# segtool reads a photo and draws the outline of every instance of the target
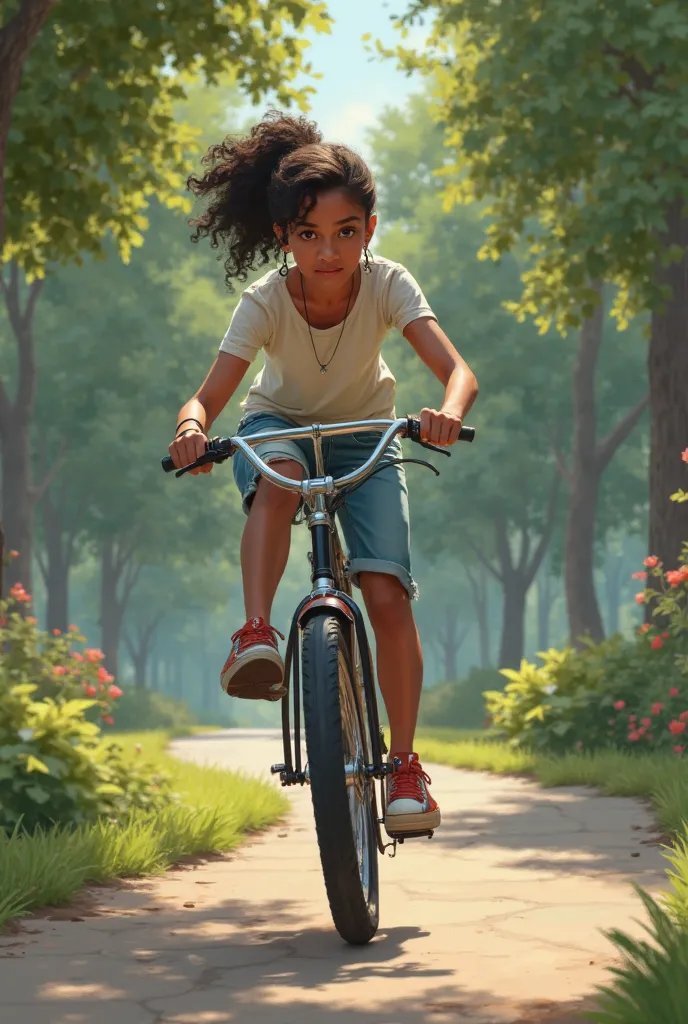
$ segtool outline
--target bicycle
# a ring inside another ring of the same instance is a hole
[[[302,495],[306,522],[312,534],[311,571],[312,591],[297,607],[288,636],[285,663],[286,696],[282,698],[283,763],[270,767],[284,786],[310,784],[318,844],[328,900],[335,928],[344,940],[353,945],[367,944],[374,936],[379,925],[379,886],[377,854],[392,848],[392,857],[407,838],[433,837],[432,829],[399,835],[387,830],[391,843],[384,843],[381,830],[385,818],[378,816],[374,780],[380,781],[380,806],[385,807],[384,780],[396,767],[383,761],[387,750],[379,720],[372,660],[363,617],[353,597],[346,571],[346,562],[334,516],[343,495],[389,465],[408,462],[423,465],[439,475],[438,469],[423,460],[403,458],[381,461],[390,442],[400,434],[425,447],[449,456],[449,451],[420,440],[420,420],[408,416],[394,420],[370,420],[304,427],[208,440],[205,453],[193,463],[176,471],[177,478],[206,463],[221,463],[240,451],[269,482]],[[322,437],[380,429],[383,436],[372,455],[358,470],[337,479],[325,475],[322,448]],[[252,450],[257,444],[278,439],[297,439],[309,436],[313,439],[317,477],[298,481],[282,476]],[[305,769],[301,759],[301,688],[307,757]],[[294,748],[292,752],[289,700],[290,679],[293,698]],[[475,428],[462,427],[459,440],[473,441]],[[161,461],[166,473],[175,469],[169,455]]]

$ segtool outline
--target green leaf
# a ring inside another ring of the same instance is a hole
[[[35,785],[27,788],[23,791],[31,800],[40,805],[45,804],[50,798],[49,792],[39,786]]]

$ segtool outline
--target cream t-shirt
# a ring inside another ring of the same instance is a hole
[[[264,352],[264,366],[255,379],[242,406],[246,413],[266,411],[275,413],[304,426],[312,423],[395,417],[395,378],[381,356],[382,342],[391,327],[401,331],[415,319],[434,316],[416,280],[402,265],[376,256],[371,265],[371,273],[362,273],[359,294],[349,314],[339,346],[326,373],[322,373],[314,352],[306,322],[296,309],[287,289],[286,279],[273,270],[245,289],[219,349],[252,363],[261,348]],[[327,330],[311,328],[319,363],[327,364],[334,352],[341,330],[340,324]]]

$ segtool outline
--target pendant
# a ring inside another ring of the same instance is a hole
[[[321,365],[320,373],[323,374],[327,373],[327,369],[328,369],[326,365]]]

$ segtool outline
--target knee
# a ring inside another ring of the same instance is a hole
[[[294,515],[299,507],[301,496],[293,491],[287,490],[274,484],[263,477],[259,480],[254,504],[279,514]],[[269,463],[273,468],[282,475],[294,480],[302,480],[304,475],[303,466],[294,460],[282,460]]]
[[[366,607],[374,629],[388,630],[398,623],[400,615],[404,613],[410,605],[408,593],[405,587],[397,577],[389,574],[365,572],[360,574],[360,584]]]

